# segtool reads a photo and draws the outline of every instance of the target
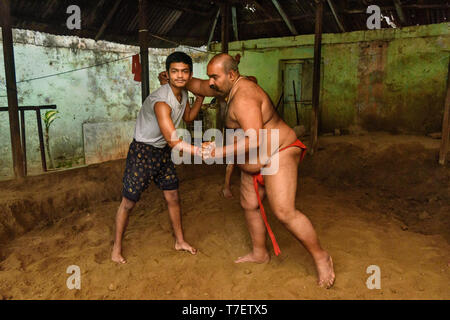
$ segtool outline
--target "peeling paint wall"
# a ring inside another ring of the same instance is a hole
[[[83,123],[127,122],[135,120],[141,105],[141,83],[133,80],[134,76],[131,71],[131,56],[140,51],[139,47],[122,45],[108,42],[71,37],[55,36],[31,31],[13,30],[16,77],[17,82],[24,80],[100,64],[109,61],[126,58],[119,61],[56,76],[17,84],[19,106],[56,104],[60,119],[55,120],[50,129],[50,147],[56,166],[71,166],[84,164]],[[165,70],[165,60],[168,54],[176,50],[186,51],[194,59],[194,76],[204,76],[206,72],[207,55],[184,47],[173,49],[149,49],[150,79],[150,92],[160,87],[157,78],[159,72]],[[26,112],[26,128],[28,172],[32,174],[41,172],[41,165],[36,116],[34,112]],[[8,112],[0,112],[0,177],[4,178],[13,174]],[[0,33],[0,106],[7,106],[3,53]]]
[[[361,127],[367,130],[384,130],[399,132],[427,133],[441,130],[449,59],[450,37],[450,23],[410,27],[399,29],[386,29],[334,34],[324,34],[322,41],[323,76],[321,88],[321,132],[330,132],[337,128]],[[234,42],[229,44],[230,55],[240,53],[242,57],[239,67],[242,74],[256,76],[259,83],[271,97],[275,104],[278,100],[282,89],[280,66],[282,60],[311,59],[314,55],[314,35],[303,35],[294,37],[263,39]],[[221,44],[214,44],[213,49],[219,52]],[[296,119],[286,119],[292,123]]]

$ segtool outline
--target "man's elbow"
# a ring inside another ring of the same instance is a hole
[[[192,123],[194,119],[189,118],[191,117],[185,117],[187,118],[183,118],[184,122],[187,124],[191,124]]]

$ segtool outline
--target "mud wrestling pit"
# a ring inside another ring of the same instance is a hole
[[[176,251],[166,205],[160,191],[154,185],[145,192],[132,215],[125,236],[124,255],[128,260],[126,264],[114,264],[110,258],[114,235],[114,218],[119,202],[124,159],[72,170],[27,178],[25,182],[1,181],[1,232],[0,293],[3,299],[449,299],[449,249],[450,171],[435,164],[439,142],[427,137],[394,135],[381,133],[362,136],[322,137],[320,141],[322,148],[312,160],[308,155],[300,166],[296,206],[313,222],[323,245],[333,257],[337,279],[331,290],[317,287],[314,263],[306,251],[273,216],[266,199],[263,203],[283,254],[275,257],[271,248],[271,261],[264,264],[234,264],[234,260],[250,250],[251,244],[239,198],[239,170],[232,175],[233,200],[225,199],[221,194],[225,165],[178,165],[183,225],[186,239],[199,250],[197,255]],[[65,270],[72,265],[80,266],[81,273],[81,290],[68,290],[66,283],[69,275]],[[370,275],[366,270],[371,264],[380,267],[380,290],[369,290],[366,283]]]

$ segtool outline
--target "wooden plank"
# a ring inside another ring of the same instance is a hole
[[[55,105],[42,105],[38,106],[20,106],[18,107],[19,111],[33,111],[37,109],[42,109],[40,110],[49,109],[55,109],[58,107]],[[8,107],[0,107],[0,112],[4,111],[8,111]]]
[[[148,46],[148,0],[139,0],[139,39],[141,67],[142,68],[141,75],[141,85],[142,103],[147,98],[150,93],[149,74]]]
[[[449,151],[450,131],[450,61],[449,63],[447,79],[447,91],[445,101],[442,129],[442,137],[439,156],[439,165],[445,165],[447,160],[447,156]]]
[[[202,16],[208,18],[211,16],[212,12],[205,12],[188,8],[186,7],[182,7],[180,4],[176,3],[166,0],[152,0],[151,2],[153,6],[162,7],[170,9],[182,11],[193,15]]]
[[[45,172],[47,171],[47,167],[45,155],[45,151],[44,140],[43,136],[42,123],[41,114],[39,109],[36,109],[36,114],[37,122],[38,132],[40,147],[41,160],[43,171]]]
[[[104,31],[107,27],[115,14],[117,11],[122,0],[116,0],[116,1],[113,7],[110,12],[109,12],[107,17],[101,27],[95,38],[95,41],[99,41],[97,40],[103,35]]]
[[[287,15],[282,8],[278,2],[278,0],[272,0],[272,2],[276,8],[286,24],[291,32],[294,36],[298,35],[298,33],[294,26]]]
[[[10,132],[13,162],[13,167],[15,178],[23,178],[25,174],[23,158],[24,158],[22,146],[20,139],[18,104],[16,84],[15,66],[14,57],[13,42],[11,25],[10,6],[10,0],[2,0],[0,3],[0,19],[2,30],[3,51],[4,59],[8,106],[9,114]]]
[[[246,25],[261,24],[268,23],[281,22],[285,21],[281,18],[267,18],[269,19],[265,19],[246,21],[242,21],[238,22],[238,25]],[[291,21],[298,20],[304,20],[315,19],[315,14],[301,14],[303,15],[291,16],[290,19]],[[326,17],[329,16],[329,17],[333,16],[331,12],[325,12],[322,14]]]
[[[311,136],[311,140],[310,153],[313,154],[317,152],[318,144],[319,107],[320,89],[320,77],[321,55],[322,28],[323,12],[323,0],[315,0],[316,4],[316,12],[315,31],[314,54],[313,79],[313,94],[312,99]]]

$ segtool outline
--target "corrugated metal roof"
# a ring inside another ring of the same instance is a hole
[[[13,27],[38,31],[61,35],[72,35],[94,39],[117,0],[101,0],[97,1],[81,0],[11,0]],[[170,39],[171,43],[150,36],[149,43],[150,47],[173,47],[175,42],[185,45],[198,46],[206,44],[221,0],[148,0],[148,10],[147,15],[149,32],[160,37]],[[397,26],[418,25],[448,22],[450,17],[450,0],[400,0],[401,7],[406,23],[401,22],[398,10],[394,4],[394,0],[324,0],[323,33],[342,33],[330,8],[330,3],[335,7],[346,31],[366,30],[367,6],[374,4],[380,6],[382,14],[392,19]],[[236,6],[239,40],[288,36],[292,34],[271,0],[229,0],[230,6]],[[99,39],[128,44],[137,45],[139,24],[138,0],[122,0],[117,11]],[[277,0],[299,34],[314,34],[315,6],[314,0]],[[81,30],[70,30],[66,27],[67,9],[69,5],[77,5],[81,8],[82,26]],[[220,17],[212,41],[220,41],[221,31]],[[229,31],[230,41],[235,40],[230,15]],[[381,27],[388,28],[390,27],[384,20]]]

